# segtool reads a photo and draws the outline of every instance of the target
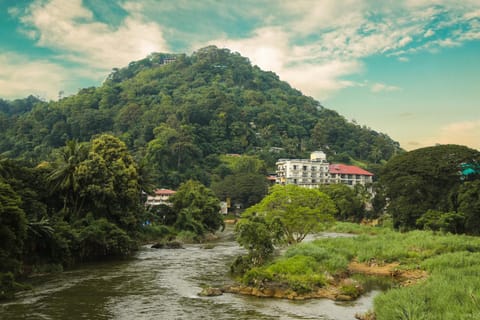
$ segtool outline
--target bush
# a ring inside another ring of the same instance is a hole
[[[14,277],[12,273],[8,272],[9,273],[0,273],[0,300],[9,299],[13,298],[14,297],[15,287],[15,282]]]
[[[243,278],[243,282],[249,285],[256,286],[260,286],[268,282],[275,282],[279,285],[284,284],[294,291],[301,293],[310,292],[316,287],[320,287],[326,285],[326,277],[320,272],[318,263],[314,258],[306,256],[299,255],[290,257],[283,258],[267,266],[252,268],[251,270],[247,271]]]
[[[327,248],[319,245],[315,243],[307,243],[303,244],[300,244],[289,248],[286,252],[284,256],[287,258],[297,256],[313,257],[318,264],[317,268],[319,268],[324,271],[326,271],[333,274],[345,271],[348,267],[349,259],[354,257],[344,250],[340,248],[337,250],[333,248]]]
[[[196,243],[201,241],[202,236],[192,231],[182,230],[184,231],[180,231],[176,236],[176,238],[180,241],[184,243]]]
[[[140,231],[140,239],[143,241],[160,241],[174,236],[174,231],[170,227],[163,225],[149,225],[142,227]]]
[[[79,240],[78,245],[79,256],[82,261],[90,261],[94,259],[117,256],[121,257],[129,255],[136,248],[135,243],[127,234],[124,230],[102,218],[97,220],[90,221],[89,225],[80,229],[78,239]]]

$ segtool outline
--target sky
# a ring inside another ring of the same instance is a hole
[[[335,110],[348,120],[389,135],[407,150],[439,144],[455,143],[480,150],[480,0],[403,0],[299,0],[293,1],[271,0],[46,0],[0,0],[0,99],[22,98],[32,94],[46,100],[57,100],[61,91],[63,96],[76,93],[80,88],[100,85],[112,69],[127,66],[129,62],[141,59],[154,52],[190,54],[207,45],[214,45],[239,53],[264,70],[272,71],[293,87],[318,100],[324,107]]]

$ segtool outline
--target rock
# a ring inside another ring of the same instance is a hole
[[[223,293],[222,289],[218,288],[207,287],[205,288],[197,295],[202,296],[210,297],[213,296],[219,296],[223,294]]]
[[[354,299],[352,297],[347,295],[340,294],[335,297],[336,302],[337,301],[350,301]]]
[[[151,248],[159,249],[163,249],[165,246],[165,244],[163,243],[156,243],[152,245]]]

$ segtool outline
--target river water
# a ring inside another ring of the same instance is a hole
[[[77,269],[53,275],[37,277],[33,285],[34,289],[20,294],[16,300],[0,304],[0,319],[173,319],[330,319],[349,320],[354,318],[355,313],[363,313],[372,307],[372,298],[379,290],[372,290],[354,302],[340,303],[325,299],[298,301],[268,298],[260,298],[230,294],[214,297],[199,297],[198,294],[204,286],[222,286],[233,282],[228,275],[229,265],[236,256],[244,252],[230,236],[226,235],[209,249],[203,244],[185,245],[185,249],[152,249],[147,246],[143,247],[133,258],[128,260],[84,265]]]

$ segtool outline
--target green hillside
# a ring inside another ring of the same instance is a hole
[[[389,158],[400,150],[399,144],[386,135],[350,122],[336,112],[323,107],[319,102],[294,89],[272,72],[266,72],[251,64],[248,59],[228,50],[211,46],[199,50],[191,55],[154,53],[143,60],[132,62],[125,68],[114,69],[101,86],[81,89],[77,94],[53,102],[43,102],[32,97],[13,101],[0,100],[0,153],[5,157],[30,161],[34,163],[48,159],[54,149],[64,146],[68,140],[90,141],[93,136],[103,133],[113,134],[123,140],[136,159],[154,173],[155,183],[174,188],[190,177],[210,184],[210,171],[220,163],[219,155],[233,153],[256,155],[265,161],[270,169],[278,157],[306,157],[310,151],[320,149],[326,151],[330,159],[354,159],[369,163],[378,163]]]

